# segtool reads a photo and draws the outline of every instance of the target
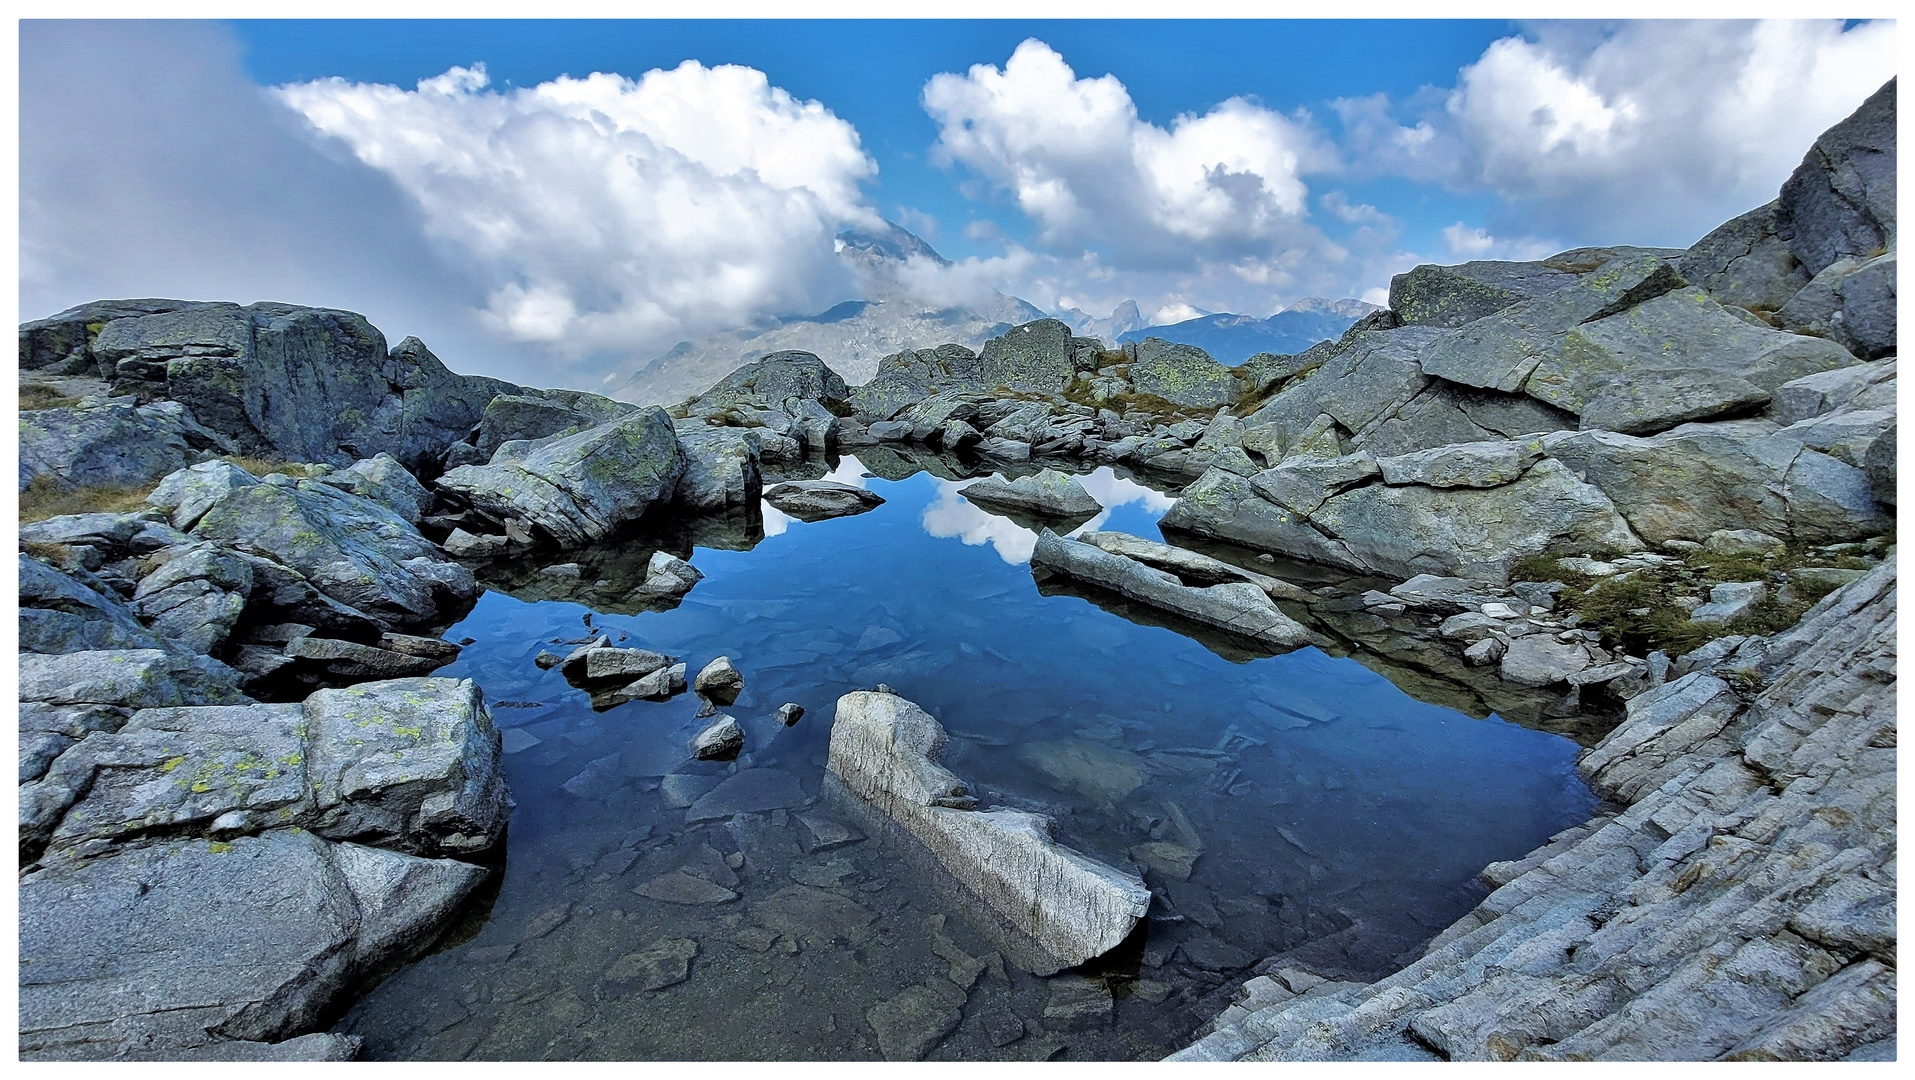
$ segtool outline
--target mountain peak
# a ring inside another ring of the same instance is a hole
[[[886,221],[884,230],[848,229],[837,234],[840,255],[849,252],[872,260],[904,262],[915,256],[927,258],[939,266],[948,266],[952,264],[920,237],[899,225]]]

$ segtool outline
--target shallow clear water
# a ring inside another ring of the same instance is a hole
[[[867,1010],[953,968],[952,954],[987,961],[931,1059],[1156,1057],[1181,1045],[1262,958],[1302,946],[1315,965],[1371,979],[1482,898],[1474,874],[1586,819],[1595,801],[1572,769],[1577,746],[1565,738],[1416,701],[1364,666],[1310,649],[1264,658],[1123,617],[1124,604],[1038,587],[1027,564],[1034,534],[961,499],[958,484],[922,473],[890,483],[847,457],[832,476],[872,487],[888,502],[861,516],[804,524],[766,508],[765,537],[748,551],[698,547],[691,559],[707,577],[673,610],[621,614],[491,592],[446,637],[476,639],[441,675],[476,678],[508,733],[507,771],[516,807],[498,896],[452,945],[389,977],[340,1022],[375,1058],[875,1058],[881,1053]],[[859,825],[856,813],[821,791],[829,726],[838,695],[883,682],[936,715],[953,737],[943,762],[992,803],[1048,812],[1062,842],[1120,866],[1136,866],[1159,895],[1145,928],[1090,972],[1117,996],[1113,1017],[1070,1018],[1051,1001],[1057,986],[989,955],[1003,944],[968,901],[882,836],[812,851],[820,820]],[[682,657],[693,671],[726,654],[747,678],[731,713],[747,730],[746,752],[735,765],[691,763],[686,742],[702,727],[695,695],[592,712],[586,695],[532,657],[595,631]],[[1084,481],[1110,510],[1086,525],[1153,537],[1170,498],[1102,469]],[[652,991],[608,968],[660,942],[696,942],[686,980]],[[680,868],[738,895],[723,903],[671,904],[632,890]],[[769,809],[726,817],[722,800],[671,808],[743,769]],[[515,577],[520,595],[553,595],[556,578]],[[790,729],[770,717],[787,700],[808,710]],[[618,573],[588,560],[585,579]]]

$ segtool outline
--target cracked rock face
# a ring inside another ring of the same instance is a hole
[[[826,767],[851,790],[899,823],[926,846],[952,875],[1016,928],[1029,936],[1061,967],[1073,966],[1107,951],[1123,940],[1147,911],[1150,895],[1142,880],[1055,843],[1049,818],[1010,809],[978,810],[963,782],[936,763],[947,738],[937,721],[914,704],[894,694],[860,690],[839,699]]]

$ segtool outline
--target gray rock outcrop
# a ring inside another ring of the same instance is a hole
[[[233,442],[202,426],[177,402],[157,402],[135,407],[129,399],[83,401],[74,407],[24,411],[20,415],[19,489],[37,480],[59,489],[101,486],[141,486],[213,453],[233,451]]]
[[[1446,466],[1403,464],[1397,478],[1403,483],[1362,482],[1368,468],[1348,473],[1359,478],[1355,485],[1334,489],[1334,477],[1308,486],[1290,469],[1271,470],[1249,479],[1215,468],[1204,474],[1162,519],[1163,527],[1229,540],[1262,550],[1349,569],[1404,578],[1420,574],[1459,575],[1503,582],[1515,560],[1563,546],[1633,550],[1642,546],[1626,520],[1601,489],[1579,480],[1560,463],[1545,459],[1495,487],[1438,486],[1410,481],[1413,472],[1428,479],[1455,480]],[[1477,474],[1486,481],[1507,472],[1486,467]],[[1518,450],[1506,465],[1522,460],[1528,452]],[[1471,454],[1454,450],[1458,463]]]
[[[563,546],[575,546],[606,536],[618,525],[639,517],[654,504],[669,501],[686,469],[685,457],[669,416],[661,408],[644,408],[623,419],[556,440],[516,462],[454,468],[438,479],[438,487],[463,499],[477,511],[502,523],[508,518],[524,522]]]
[[[258,484],[235,486],[208,508],[193,527],[191,535],[229,549],[259,554],[297,573],[310,587],[391,631],[450,621],[467,611],[481,591],[468,569],[450,560],[409,522],[385,506],[321,481],[275,475]]]
[[[1086,490],[1076,476],[1046,468],[1040,472],[1006,481],[992,475],[962,488],[965,499],[987,505],[996,505],[1053,517],[1066,518],[1097,514],[1104,507]]]
[[[1012,809],[979,810],[964,783],[937,763],[947,738],[938,722],[914,704],[894,694],[862,690],[840,697],[831,732],[827,768],[857,794],[918,838],[955,877],[1065,968],[1105,953],[1125,938],[1148,908],[1151,896],[1140,879],[1056,844],[1048,818]]]
[[[414,471],[435,463],[446,447],[469,433],[492,397],[519,389],[498,380],[453,374],[414,337],[388,351],[384,337],[359,314],[273,303],[249,305],[171,301],[101,301],[21,327],[22,366],[56,365],[64,370],[88,370],[114,382],[115,393],[132,394],[142,401],[169,400],[183,405],[197,422],[231,440],[240,452],[283,460],[325,462],[341,466],[386,451]]]
[[[1195,409],[1233,405],[1245,388],[1232,369],[1216,361],[1200,348],[1148,338],[1136,344],[1128,377],[1136,392],[1160,398],[1178,406]]]
[[[764,500],[780,511],[801,521],[810,522],[863,513],[883,504],[884,499],[873,491],[834,481],[812,480],[781,483],[765,492]]]

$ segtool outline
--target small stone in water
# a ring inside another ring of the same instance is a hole
[[[1171,988],[1168,983],[1152,980],[1139,980],[1132,985],[1131,996],[1150,1004],[1158,1004],[1164,1001],[1169,995]]]
[[[702,760],[728,760],[736,757],[743,747],[743,733],[736,720],[728,715],[722,715],[712,724],[697,735],[691,743],[691,748],[695,757]]]
[[[543,670],[549,670],[563,662],[563,657],[546,650],[541,650],[534,660],[536,666]]]
[[[801,718],[804,713],[803,707],[795,703],[787,702],[779,707],[776,713],[777,718],[786,726],[792,726]]]
[[[743,676],[726,656],[720,656],[713,660],[700,671],[693,682],[694,691],[701,696],[722,705],[728,705],[735,701],[743,688],[744,682]]]
[[[700,905],[726,903],[737,898],[737,894],[728,889],[682,871],[673,871],[639,885],[633,892],[648,898],[681,905]]]
[[[642,951],[621,957],[608,968],[601,981],[603,986],[614,994],[626,993],[633,989],[658,990],[685,981],[689,976],[690,961],[698,952],[697,941],[689,939],[664,939]]]

